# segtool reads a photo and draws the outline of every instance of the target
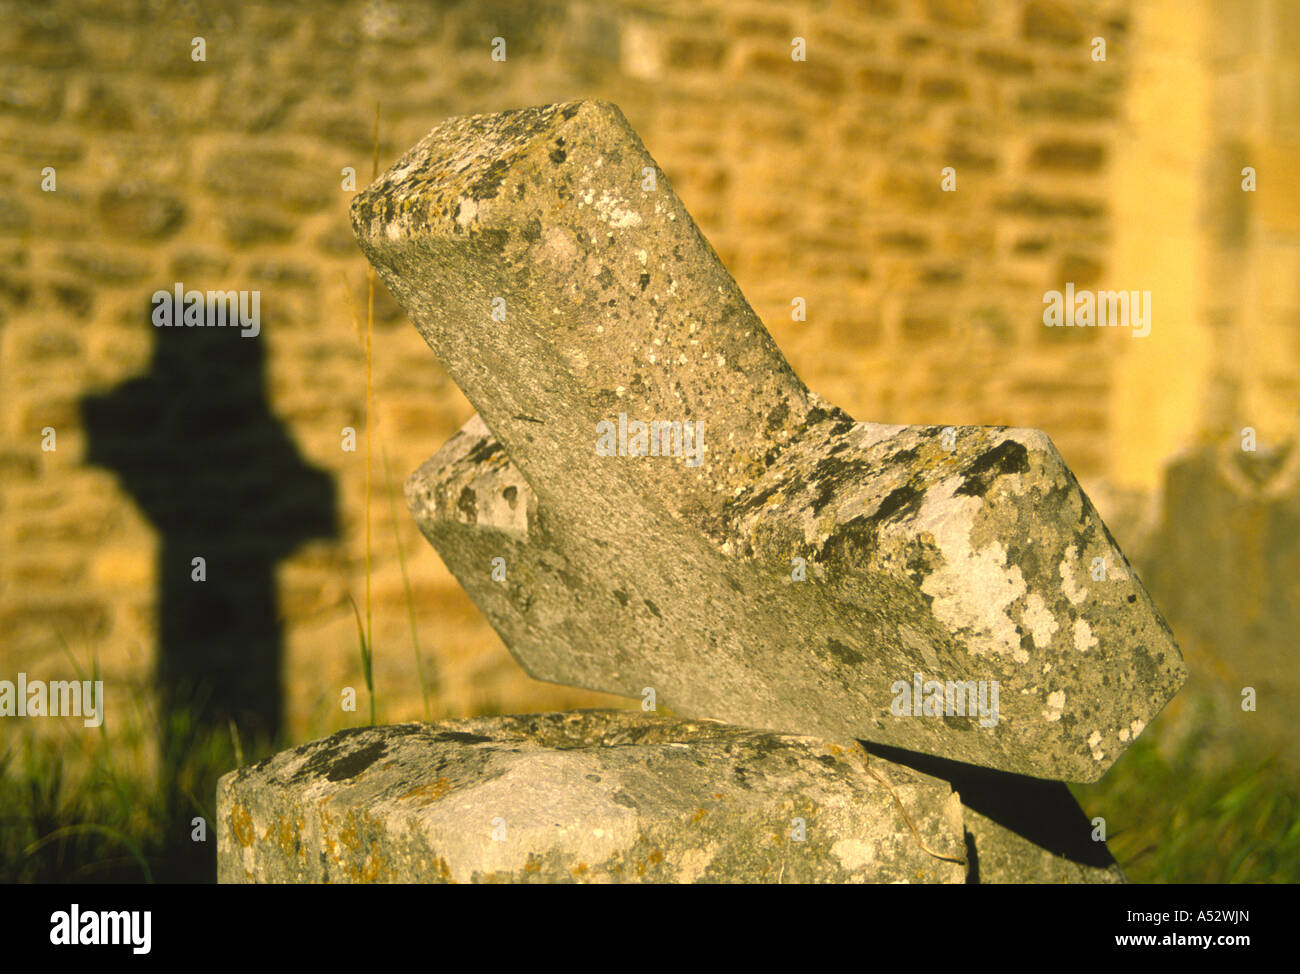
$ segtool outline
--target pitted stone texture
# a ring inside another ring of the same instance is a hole
[[[1175,693],[1186,673],[1168,628],[1045,433],[1020,428],[957,428],[948,444],[940,429],[858,423],[804,389],[660,173],[656,191],[641,191],[653,161],[615,106],[581,103],[447,121],[354,201],[353,220],[362,248],[480,414],[408,481],[407,499],[424,532],[526,669],[537,678],[639,697],[647,685],[676,713],[831,739],[861,738],[1022,774],[1078,781],[1095,781]],[[698,468],[673,457],[597,456],[597,423],[630,419],[703,423],[705,454]],[[999,684],[997,723],[962,715],[894,716],[895,685],[922,680]],[[493,580],[492,561],[505,558],[506,581]],[[505,299],[505,321],[491,317],[497,297]],[[791,577],[796,558],[807,568],[806,582]],[[1093,565],[1105,565],[1106,581],[1092,581]]]
[[[836,455],[813,460],[793,449],[785,455],[795,473],[763,482],[728,508],[728,551],[707,550],[672,518],[602,541],[597,527],[551,518],[477,416],[407,482],[407,501],[422,530],[525,668],[539,679],[638,696],[649,686],[673,710],[756,726],[833,738],[856,737],[1039,777],[1094,780],[1141,731],[1181,680],[1181,658],[1141,585],[1043,433],[1030,430],[963,430],[952,453],[941,451],[935,430],[851,425]],[[979,716],[894,716],[895,683],[911,682],[916,671],[929,681],[999,681],[998,721],[982,728]],[[1064,527],[1036,515],[1060,496],[1070,518]],[[808,582],[790,580],[791,557],[807,559]],[[1093,558],[1107,559],[1107,581],[1091,581]],[[710,647],[708,652],[684,652],[684,633]],[[494,581],[490,565],[499,556],[507,567],[505,581]],[[990,491],[982,481],[1009,481]]]
[[[218,787],[219,879],[224,882],[964,882],[964,849],[960,803],[947,784],[865,753],[860,747],[634,712],[586,711],[577,713],[495,717],[344,731],[223,776]],[[930,851],[926,853],[899,810],[899,801]],[[795,841],[796,819],[803,819],[805,840]],[[895,795],[876,777],[885,775]]]
[[[620,474],[629,500],[641,508],[648,498],[668,510],[708,512],[749,484],[813,408],[812,400],[634,132],[612,104],[580,102],[449,120],[434,130],[353,201],[351,219],[361,247],[488,426],[497,433],[526,477],[564,512],[586,512],[585,494],[606,490],[609,470],[593,466],[596,422],[625,412],[633,419],[706,420],[704,464],[690,469],[680,461],[634,462]],[[505,322],[492,317],[495,299],[504,299]],[[646,171],[656,173],[656,190],[642,191]],[[602,506],[611,513],[619,508],[616,496]]]

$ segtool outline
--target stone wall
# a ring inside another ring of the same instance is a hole
[[[111,688],[145,681],[158,643],[159,535],[84,430],[85,403],[150,370],[157,332],[148,325],[148,295],[173,286],[261,290],[266,404],[306,467],[327,473],[336,487],[337,524],[275,564],[275,595],[283,623],[289,732],[297,739],[356,722],[337,706],[342,685],[361,686],[352,598],[365,600],[365,452],[341,449],[343,427],[363,428],[367,374],[345,292],[365,316],[365,265],[348,228],[344,167],[369,182],[375,103],[380,103],[380,168],[446,116],[593,96],[619,104],[804,381],[858,418],[893,423],[1010,424],[1044,428],[1084,480],[1118,474],[1115,457],[1155,470],[1118,403],[1151,378],[1126,365],[1137,342],[1116,330],[1043,328],[1043,292],[1060,286],[1142,288],[1115,256],[1116,240],[1133,242],[1153,171],[1129,165],[1120,187],[1112,160],[1129,149],[1135,39],[1128,0],[916,0],[612,3],[591,2],[167,4],[56,1],[0,4],[0,643],[0,672],[66,677],[61,635],[78,655],[98,654]],[[422,717],[382,451],[386,450],[428,679],[437,683],[436,714],[539,710],[614,703],[616,699],[536,683],[523,675],[401,509],[400,481],[462,425],[472,410],[382,287],[375,301],[372,553],[376,670],[382,720]],[[293,517],[296,497],[273,493],[253,501],[270,521]],[[161,485],[179,482],[163,450],[138,464]],[[1294,350],[1278,360],[1272,387],[1292,390],[1300,370]],[[139,416],[141,436],[167,420],[164,412]],[[1089,57],[1094,36],[1107,39],[1105,62]],[[806,39],[807,61],[791,60],[792,38]],[[956,193],[940,189],[944,166],[956,170]],[[41,450],[43,428],[57,430],[57,450]],[[506,61],[492,61],[492,38],[505,38]],[[55,169],[57,190],[41,191],[44,167]],[[206,61],[192,61],[192,38],[204,38]],[[1194,33],[1202,10],[1177,11]],[[792,320],[794,299],[806,300],[806,320]]]

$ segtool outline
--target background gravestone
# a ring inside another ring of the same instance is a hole
[[[1300,766],[1300,754],[1286,701],[1300,699],[1300,670],[1294,665],[1296,632],[1300,630],[1300,456],[1294,444],[1243,452],[1239,436],[1189,449],[1168,466],[1161,490],[1155,494],[1114,492],[1107,500],[1115,512],[1115,527],[1177,635],[1191,670],[1188,698],[1180,709],[1178,728],[1215,739],[1221,745],[1244,745],[1261,757],[1276,753],[1292,767]],[[1243,689],[1255,690],[1255,710],[1243,710]],[[1206,712],[1186,708],[1192,700],[1208,705]]]

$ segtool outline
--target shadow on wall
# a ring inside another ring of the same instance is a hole
[[[164,782],[206,781],[212,769],[184,768],[200,742],[224,738],[228,745],[232,720],[247,751],[269,747],[281,736],[283,709],[281,624],[277,612],[274,565],[305,540],[337,536],[335,486],[330,476],[307,465],[265,399],[264,340],[243,334],[238,327],[153,327],[155,343],[149,371],[102,396],[87,396],[82,403],[88,463],[111,469],[160,534],[156,681],[162,718],[161,756]],[[184,831],[192,808],[177,794],[170,829]],[[153,304],[144,314],[152,326]]]

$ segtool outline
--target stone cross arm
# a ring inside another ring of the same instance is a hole
[[[1181,686],[1186,670],[1166,625],[1046,434],[1028,429],[905,427],[856,422],[803,387],[617,107],[580,102],[446,121],[353,202],[353,226],[368,258],[479,413],[407,485],[408,501],[422,529],[527,671],[542,679],[641,697],[646,689],[678,713],[789,733],[870,740],[1039,778],[1096,780]]]

